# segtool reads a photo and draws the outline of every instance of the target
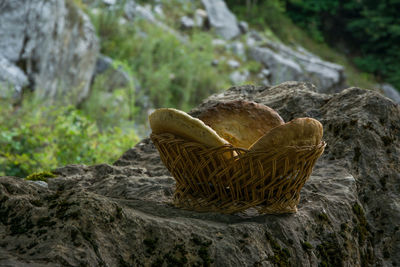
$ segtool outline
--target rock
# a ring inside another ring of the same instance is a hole
[[[271,84],[269,80],[267,79],[262,79],[260,83],[262,84],[260,85],[266,86],[270,86]]]
[[[228,66],[233,69],[235,69],[240,67],[240,63],[238,61],[231,59],[227,61]]]
[[[0,16],[0,56],[6,58],[10,63],[18,66],[30,80],[29,86],[36,91],[36,95],[44,99],[53,100],[62,100],[69,103],[79,103],[89,94],[89,86],[98,51],[98,42],[94,28],[89,19],[72,1],[57,0],[49,1],[39,0],[33,1],[29,4],[22,0],[3,1]]]
[[[116,4],[116,0],[103,0],[104,3],[108,5],[112,5]]]
[[[48,186],[47,182],[43,181],[28,181],[30,182],[38,185],[42,187],[48,188]]]
[[[400,104],[400,94],[398,90],[391,85],[389,84],[382,84],[380,87],[384,95],[389,98],[393,100],[395,103]]]
[[[197,212],[175,208],[172,204],[174,181],[160,160],[157,150],[149,139],[145,139],[129,150],[113,165],[102,164],[93,166],[71,165],[52,171],[59,177],[49,180],[46,188],[15,177],[0,177],[0,265],[23,266],[67,266],[122,266],[178,266],[177,262],[183,265],[246,266],[388,266],[400,264],[400,230],[398,226],[400,219],[400,168],[398,161],[400,154],[400,106],[375,92],[356,88],[350,88],[333,95],[318,93],[319,89],[307,83],[288,82],[274,87],[250,86],[237,86],[209,98],[190,113],[196,117],[206,108],[218,102],[240,99],[254,100],[276,109],[286,122],[297,117],[310,116],[320,120],[324,127],[324,139],[327,144],[326,151],[318,161],[310,178],[302,189],[297,213],[282,215],[258,215],[251,211],[229,215],[210,212]]]
[[[232,83],[232,84],[237,85],[242,84],[247,81],[247,80],[249,76],[249,72],[247,71],[234,71],[234,72],[229,75],[231,76],[229,76]]]
[[[125,16],[129,21],[141,20],[145,20],[159,27],[165,31],[173,35],[180,41],[184,43],[187,42],[186,38],[182,36],[179,32],[176,31],[157,19],[153,14],[151,8],[152,7],[148,5],[146,6],[148,7],[137,4],[134,0],[127,0],[124,5],[123,8]]]
[[[246,34],[246,44],[248,47],[252,47],[257,45],[264,40],[266,39],[264,37],[256,31],[252,30]]]
[[[206,19],[207,19],[207,12],[205,10],[201,9],[197,9],[195,10],[194,19],[196,26],[201,28],[204,27]]]
[[[224,39],[226,40],[230,40],[236,37],[240,34],[240,30],[238,26],[237,20],[234,14],[231,13],[226,4],[223,0],[201,0],[206,10],[208,15],[208,19],[210,23],[211,27],[215,28],[216,33]]]
[[[160,4],[158,4],[154,6],[154,13],[158,15],[160,17],[164,18],[165,16],[164,12],[163,11],[162,5]]]
[[[265,69],[262,69],[260,73],[258,75],[259,78],[268,78],[271,74],[270,70],[263,68]]]
[[[124,8],[124,13],[128,20],[141,19],[143,19],[150,22],[156,22],[156,19],[153,14],[150,8],[146,8],[138,4],[134,1],[132,0],[128,0],[125,5]]]
[[[243,34],[247,33],[249,29],[248,23],[244,21],[240,21],[238,25],[241,32]]]
[[[213,39],[212,41],[212,45],[215,46],[227,46],[227,42],[225,40],[219,39]]]
[[[132,77],[124,70],[122,66],[115,66],[115,65],[112,59],[104,55],[100,55],[97,60],[96,65],[95,71],[93,75],[93,82],[98,78],[100,78],[102,82],[102,89],[109,92],[113,91],[114,89],[123,88],[130,86],[132,82]]]
[[[234,42],[229,45],[230,50],[233,52],[233,53],[241,58],[245,59],[246,53],[244,45],[240,42]]]
[[[29,83],[28,78],[22,70],[7,60],[7,59],[0,55],[0,98],[5,98],[9,99],[11,98],[15,100],[19,99],[21,95],[22,91],[24,87],[28,86]]]
[[[219,60],[215,59],[213,61],[212,59],[211,65],[214,66],[218,66],[219,64]]]
[[[344,70],[342,66],[321,60],[320,58],[308,52],[303,48],[296,51],[282,44],[275,43],[271,41],[263,40],[264,45],[250,47],[250,55],[253,59],[262,63],[271,71],[271,80],[272,84],[277,84],[286,81],[295,80],[312,82],[320,89],[322,93],[333,93],[341,91],[344,87],[345,81]]]
[[[195,21],[191,18],[187,16],[183,16],[180,20],[181,28],[184,29],[192,29],[195,25]]]

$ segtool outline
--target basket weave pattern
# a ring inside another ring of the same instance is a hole
[[[168,133],[150,135],[151,139],[159,151],[161,159],[176,180],[176,187],[174,195],[174,206],[199,211],[215,211],[223,213],[233,213],[243,211],[252,207],[256,208],[259,213],[271,214],[296,212],[300,197],[300,190],[311,175],[312,169],[316,161],[323,152],[325,147],[324,142],[312,147],[287,147],[276,150],[257,152],[235,147],[229,145],[213,148],[209,148],[199,143],[185,140]]]

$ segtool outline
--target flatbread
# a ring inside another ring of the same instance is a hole
[[[323,134],[323,128],[322,124],[318,121],[314,119],[310,118],[297,118],[285,124],[272,129],[258,140],[250,147],[250,151],[264,151],[269,150],[273,148],[279,149],[279,147],[296,146],[300,147],[305,146],[313,146],[317,145],[321,142]]]
[[[149,120],[151,128],[153,133],[157,134],[166,133],[170,133],[189,140],[198,142],[210,147],[216,147],[224,145],[229,143],[218,135],[213,129],[206,125],[201,120],[197,119],[182,111],[171,108],[160,108],[155,111],[149,116]]]
[[[248,148],[263,135],[273,128],[285,123],[276,111],[264,105],[249,101],[238,100],[222,103],[218,103],[204,111],[199,116],[200,119],[217,132],[219,136],[230,142],[233,146],[237,147]]]

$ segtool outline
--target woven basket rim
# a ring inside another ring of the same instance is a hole
[[[212,147],[206,145],[192,140],[189,140],[183,137],[178,136],[172,133],[169,133],[165,132],[167,133],[156,134],[152,133],[151,132],[150,137],[155,136],[160,136],[162,137],[167,136],[172,137],[171,139],[181,140],[188,144],[198,145],[202,146],[208,150],[212,151],[213,150],[219,150],[224,148],[226,149],[230,149],[242,151],[246,153],[259,154],[265,153],[276,152],[280,151],[282,149],[292,149],[297,151],[308,150],[316,148],[322,146],[326,147],[326,143],[323,139],[319,144],[310,146],[284,146],[277,148],[272,148],[268,150],[252,151],[248,149],[240,147],[236,147],[229,143],[220,146]]]

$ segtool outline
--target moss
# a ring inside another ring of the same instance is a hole
[[[317,256],[321,259],[319,266],[325,266],[330,267],[343,266],[342,261],[342,260],[344,256],[341,251],[341,249],[338,243],[333,241],[329,241],[318,244],[316,248],[318,252]]]
[[[385,247],[383,250],[383,256],[385,259],[389,259],[390,257],[390,255],[389,248]]]
[[[210,258],[210,256],[209,251],[207,246],[201,246],[199,250],[198,249],[198,254],[200,258],[201,258],[203,262],[203,266],[210,266],[211,262],[212,264],[214,260]]]
[[[202,241],[200,237],[194,234],[191,240],[191,241],[200,247],[198,251],[198,255],[202,260],[203,267],[204,266],[211,266],[209,265],[215,261],[210,257],[209,251],[209,247],[212,243],[212,241],[210,240]]]
[[[164,259],[162,258],[157,258],[151,265],[151,267],[162,267],[164,262]]]
[[[181,267],[185,266],[188,261],[188,260],[185,255],[174,255],[174,254],[170,252],[165,255],[165,257],[164,257],[168,267]]]
[[[323,222],[330,223],[329,217],[328,217],[326,213],[322,212],[324,213],[319,213],[317,216],[319,220]]]
[[[150,254],[153,254],[155,250],[159,239],[157,238],[153,239],[149,238],[147,238],[143,240],[143,243],[146,247],[146,252]]]
[[[42,200],[36,199],[34,200],[30,200],[30,203],[35,206],[38,207],[40,207],[44,204],[40,201]]]
[[[56,224],[57,223],[53,221],[52,222],[50,217],[44,217],[40,218],[37,222],[37,227],[41,228],[44,227],[50,227]]]
[[[267,232],[266,231],[265,236],[266,238],[269,242],[273,251],[274,255],[267,258],[270,260],[270,261],[278,266],[282,267],[291,266],[289,259],[290,257],[290,253],[288,249],[286,248],[282,248],[277,241],[273,239],[271,234]]]
[[[39,243],[35,241],[33,242],[27,246],[27,249],[30,249],[38,245]]]
[[[47,233],[48,230],[46,229],[40,229],[36,231],[35,234],[37,237],[38,237],[46,233]]]
[[[353,160],[354,162],[358,162],[360,158],[361,154],[361,150],[360,147],[355,147],[354,150],[354,155]]]
[[[65,200],[58,202],[56,206],[57,208],[56,213],[56,217],[60,219],[63,219],[71,217],[73,218],[77,218],[80,214],[79,210],[72,213],[68,214],[67,215],[67,211],[71,208],[70,207],[75,205],[79,205],[79,203],[77,202],[69,202]]]
[[[72,229],[70,233],[71,238],[72,242],[75,242],[79,233],[80,232],[76,229]]]
[[[385,146],[389,146],[393,141],[389,136],[382,136],[381,139],[384,145]]]
[[[313,246],[308,242],[302,242],[302,246],[304,250],[308,251],[313,249]]]
[[[354,213],[355,214],[357,219],[357,223],[353,230],[353,232],[358,234],[360,245],[364,244],[365,241],[368,235],[368,233],[367,226],[368,228],[367,222],[364,211],[363,210],[361,206],[357,203],[355,203],[352,208]]]
[[[122,212],[122,208],[118,206],[116,206],[116,218],[118,219],[122,219],[122,214],[123,216]]]
[[[46,171],[42,172],[39,172],[31,174],[25,178],[26,180],[37,181],[42,181],[47,182],[48,177],[49,178],[53,178],[57,177],[56,175],[50,172]]]
[[[10,222],[10,227],[11,235],[17,235],[24,234],[32,230],[33,226],[34,226],[30,219],[25,220],[24,218],[18,217],[14,217]]]
[[[174,266],[178,267],[185,266],[188,261],[187,257],[186,256],[187,252],[185,248],[184,244],[177,244],[173,249],[173,250],[166,254],[164,257],[168,267],[174,267]]]
[[[128,267],[133,266],[126,261],[125,260],[120,254],[119,256],[119,260],[118,258],[119,263],[118,266],[121,267]]]
[[[188,260],[186,256],[188,252],[186,250],[184,244],[176,244],[173,249],[167,253],[162,257],[158,257],[151,265],[153,267],[158,267],[165,266],[164,263],[165,262],[167,267],[177,267],[186,266]]]

